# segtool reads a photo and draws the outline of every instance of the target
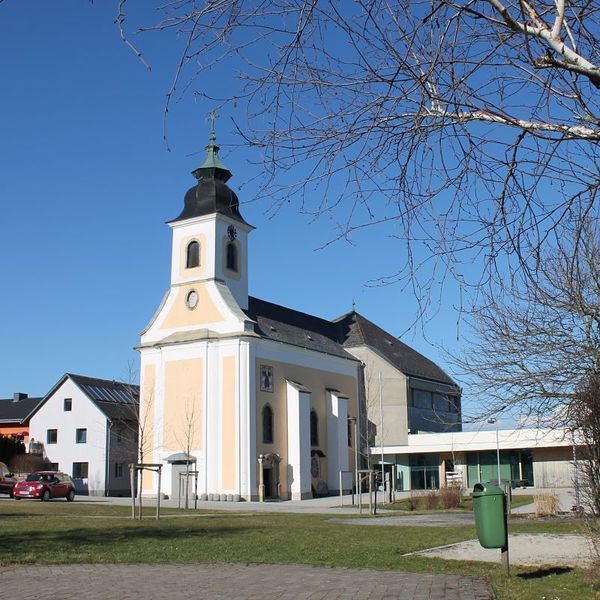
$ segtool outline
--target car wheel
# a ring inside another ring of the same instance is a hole
[[[75,492],[72,490],[70,490],[67,495],[67,501],[70,502],[74,501],[75,497]]]
[[[12,489],[11,489],[9,493],[10,498],[14,498],[14,493]]]
[[[19,500],[22,498],[18,496],[13,496],[15,500]]]
[[[50,491],[46,489],[43,493],[41,497],[41,501],[45,502],[49,501],[51,496]]]

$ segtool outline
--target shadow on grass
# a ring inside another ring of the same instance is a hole
[[[28,530],[26,534],[19,532],[2,532],[2,545],[7,552],[0,551],[0,562],[9,563],[20,563],[26,556],[29,563],[32,558],[40,562],[47,562],[50,554],[58,554],[82,548],[100,555],[116,551],[131,550],[132,541],[139,548],[155,544],[159,547],[169,542],[185,539],[196,539],[208,542],[238,535],[247,528],[215,527],[167,527],[144,522],[144,526],[130,526],[95,528],[82,527],[60,530],[44,528],[42,523],[36,531]]]
[[[13,513],[4,512],[0,511],[0,518],[4,523],[7,520],[12,519],[12,520],[32,518],[42,516],[38,513],[33,512]]]
[[[518,574],[517,577],[527,580],[538,579],[544,578],[553,575],[560,575],[568,573],[573,571],[573,568],[569,567],[550,567],[546,568],[538,569],[531,572]]]

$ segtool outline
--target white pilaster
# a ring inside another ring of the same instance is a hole
[[[288,484],[291,490],[292,500],[299,500],[311,497],[310,447],[310,391],[298,383],[287,381],[287,416],[288,452]]]
[[[341,396],[334,390],[328,390],[326,399],[327,403],[327,471],[328,477],[327,484],[330,492],[335,493],[339,493],[339,472],[348,470],[347,420],[348,412],[348,398]]]
[[[255,344],[245,344],[241,347],[244,358],[244,365],[243,374],[246,397],[243,401],[242,412],[243,417],[242,438],[240,442],[242,450],[242,474],[240,494],[247,500],[257,499],[258,493],[256,471],[257,459],[256,436],[256,388],[255,373],[256,353]]]

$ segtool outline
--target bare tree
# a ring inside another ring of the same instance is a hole
[[[197,408],[198,404],[197,398],[193,397],[186,402],[184,412],[181,416],[181,426],[175,429],[175,435],[177,442],[183,449],[186,459],[185,482],[184,491],[185,495],[184,508],[189,509],[189,485],[191,476],[197,477],[196,465],[194,466],[193,473],[190,469],[190,464],[192,457],[192,451],[198,449],[200,444],[198,438],[200,430],[199,416]],[[196,488],[193,493],[197,493]]]
[[[586,378],[579,387],[574,401],[570,404],[569,420],[579,445],[578,458],[583,459],[579,463],[580,471],[582,478],[582,487],[584,494],[583,504],[590,514],[596,517],[600,517],[600,371],[593,371]],[[595,541],[598,545],[596,550],[600,559],[600,532],[596,531]]]
[[[551,427],[571,427],[581,398],[579,386],[588,381],[589,373],[600,373],[600,232],[598,221],[587,220],[583,229],[562,240],[553,250],[541,255],[535,279],[521,278],[482,296],[481,304],[472,314],[473,340],[466,348],[464,353],[454,357],[456,365],[464,370],[466,387],[474,397],[488,400],[481,409],[486,413],[497,412],[506,407],[529,421]]]
[[[358,0],[349,4],[328,0],[218,0],[202,3],[189,0],[153,3],[155,19],[138,31],[159,31],[170,41],[174,32],[183,47],[166,100],[165,120],[175,99],[191,91],[211,107],[221,103],[235,116],[240,144],[252,144],[264,166],[263,188],[269,192],[273,210],[295,198],[302,212],[332,220],[337,228],[331,239],[347,239],[364,227],[379,226],[405,244],[407,255],[398,270],[374,283],[401,282],[412,286],[422,315],[426,313],[450,277],[463,292],[500,276],[535,272],[546,246],[563,238],[563,228],[580,228],[586,217],[599,212],[597,199],[600,128],[600,59],[599,2],[587,0]],[[126,27],[127,0],[119,0],[117,22],[124,40],[141,56]],[[227,80],[228,95],[216,99],[213,73]]]
[[[133,443],[129,445],[133,451],[132,461],[133,469],[130,473],[132,500],[136,495],[138,499],[138,518],[142,519],[143,501],[143,482],[144,470],[143,465],[152,459],[156,447],[154,442],[155,398],[154,388],[155,382],[153,378],[148,381],[143,382],[143,388],[134,383],[138,378],[138,374],[131,361],[128,365],[127,376],[129,401],[126,406],[128,410],[124,414],[120,424]]]

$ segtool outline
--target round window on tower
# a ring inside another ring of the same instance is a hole
[[[198,293],[194,290],[192,290],[187,294],[186,299],[186,306],[191,310],[195,309],[198,304],[198,299],[199,301]]]

